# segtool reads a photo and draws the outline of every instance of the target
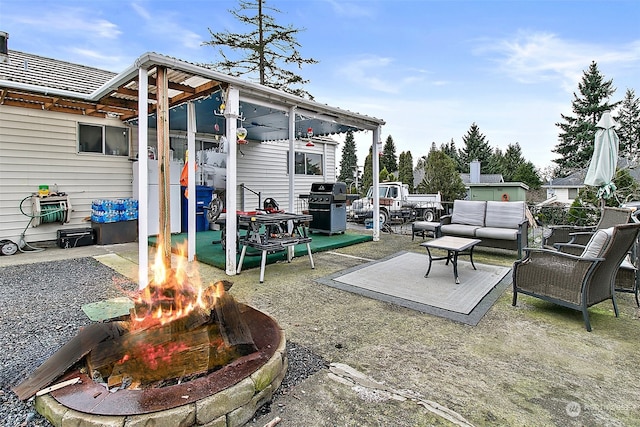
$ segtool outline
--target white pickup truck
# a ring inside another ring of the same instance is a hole
[[[389,221],[401,221],[403,222],[417,220],[434,221],[439,215],[443,207],[441,203],[441,194],[409,194],[408,185],[401,182],[385,182],[379,184],[380,223],[383,224]],[[366,219],[373,217],[373,185],[369,189],[365,198],[354,200],[348,209],[347,216],[351,221],[362,222]]]

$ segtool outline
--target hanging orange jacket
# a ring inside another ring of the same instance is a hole
[[[188,162],[185,162],[185,163],[182,170],[180,178],[180,185],[186,187],[184,194],[185,198],[188,198]],[[198,166],[196,163],[195,170],[197,170]]]

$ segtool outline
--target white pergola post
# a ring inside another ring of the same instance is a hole
[[[289,110],[288,125],[289,151],[288,161],[289,167],[289,201],[288,199],[289,207],[289,212],[294,212],[293,207],[294,200],[295,178],[295,119],[296,107],[292,106]]]
[[[224,114],[226,121],[226,136],[228,145],[227,156],[226,204],[226,261],[225,263],[227,275],[235,275],[237,268],[236,254],[237,250],[236,238],[237,232],[237,217],[236,213],[237,199],[237,150],[238,150],[236,133],[237,127],[237,121],[239,117],[239,92],[237,88],[229,86],[227,92],[226,106]]]
[[[372,232],[373,241],[380,241],[380,214],[379,191],[379,162],[378,143],[381,139],[381,130],[379,126],[373,131],[372,152],[372,165],[373,187],[373,228]]]
[[[187,191],[189,196],[187,200],[188,230],[188,261],[191,262],[195,259],[196,247],[196,200],[197,198],[195,172],[196,163],[195,142],[195,137],[197,129],[195,105],[191,100],[187,104],[187,145],[188,155],[186,160],[188,177]]]
[[[149,255],[148,251],[148,153],[147,153],[148,141],[148,70],[144,68],[139,68],[138,73],[138,179],[138,277],[139,289],[145,288],[148,284]]]

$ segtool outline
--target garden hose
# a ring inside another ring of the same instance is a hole
[[[53,205],[45,205],[41,206],[42,213],[38,215],[28,214],[23,209],[23,203],[34,196],[30,195],[22,199],[19,205],[19,209],[22,214],[30,218],[30,219],[20,236],[18,243],[18,249],[22,252],[44,251],[44,248],[38,248],[31,246],[26,242],[25,237],[26,232],[35,218],[39,218],[41,223],[63,222],[66,209],[65,207]],[[28,248],[27,251],[23,250],[24,248]]]

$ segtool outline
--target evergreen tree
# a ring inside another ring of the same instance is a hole
[[[514,176],[516,172],[520,166],[526,163],[526,162],[522,154],[522,150],[518,142],[514,144],[508,144],[507,148],[504,154],[503,170],[501,172],[506,182],[511,182],[515,181]]]
[[[579,95],[574,92],[574,99],[572,103],[572,109],[575,116],[561,114],[562,119],[566,122],[555,123],[561,130],[559,137],[560,141],[553,151],[562,157],[553,160],[558,166],[558,171],[561,176],[565,176],[578,169],[586,168],[592,156],[596,129],[596,125],[604,111],[613,109],[618,103],[610,104],[608,100],[615,91],[612,80],[605,81],[595,62],[592,62],[588,70],[584,72],[582,80],[578,85]]]
[[[387,138],[383,148],[382,155],[380,159],[380,163],[382,168],[386,168],[389,173],[394,172],[398,170],[398,166],[396,154],[396,149],[391,134]]]
[[[462,138],[465,145],[463,149],[460,152],[460,158],[462,170],[464,172],[470,172],[470,165],[471,161],[477,160],[481,162],[481,173],[488,173],[487,169],[492,152],[492,150],[485,138],[485,137],[480,131],[475,121],[471,126],[466,135]]]
[[[518,165],[511,178],[511,182],[522,182],[529,186],[530,190],[535,190],[539,189],[542,184],[542,180],[540,176],[533,163],[529,161],[525,161],[519,165]]]
[[[495,148],[494,151],[489,159],[486,169],[486,173],[495,174],[502,174],[506,182],[507,180],[503,173],[506,169],[506,160],[505,156],[499,148]]]
[[[362,190],[361,194],[364,196],[370,187],[373,183],[372,162],[372,147],[369,148],[369,153],[365,159],[363,171],[362,182]]]
[[[296,39],[297,34],[303,31],[290,25],[286,26],[279,25],[273,16],[266,14],[265,10],[281,13],[278,9],[266,5],[266,0],[239,0],[239,8],[229,11],[237,20],[251,28],[249,33],[232,33],[228,31],[214,33],[210,28],[211,40],[203,43],[218,48],[219,55],[223,59],[211,64],[215,69],[233,76],[245,76],[263,85],[277,89],[303,97],[313,98],[308,92],[299,86],[305,85],[309,81],[285,68],[292,64],[301,69],[304,64],[314,64],[319,62],[311,58],[303,58],[298,51],[300,45]]]
[[[620,140],[619,151],[620,157],[625,157],[631,162],[637,163],[640,159],[640,98],[637,98],[633,89],[627,89],[625,96],[622,102],[617,116],[615,119],[618,125],[616,132]]]
[[[454,139],[450,139],[452,140],[447,144],[441,144],[441,150],[456,163],[456,167],[459,172],[463,172],[462,165],[459,152],[455,145]]]
[[[350,129],[346,135],[342,152],[342,155],[340,163],[340,170],[338,180],[349,184],[355,181],[355,174],[358,173],[357,166],[357,161],[356,146],[352,131]]]
[[[379,174],[379,182],[391,181],[390,176],[390,175],[386,167],[383,167]],[[393,177],[392,174],[391,177]]]
[[[405,152],[402,152],[399,157],[398,172],[398,180],[403,183],[408,185],[410,192],[414,192],[413,166],[412,153],[409,151]]]
[[[456,168],[455,162],[441,150],[429,152],[424,168],[425,174],[417,189],[419,193],[436,193],[440,191],[443,201],[451,201],[464,198],[466,193],[465,187],[459,173]]]

